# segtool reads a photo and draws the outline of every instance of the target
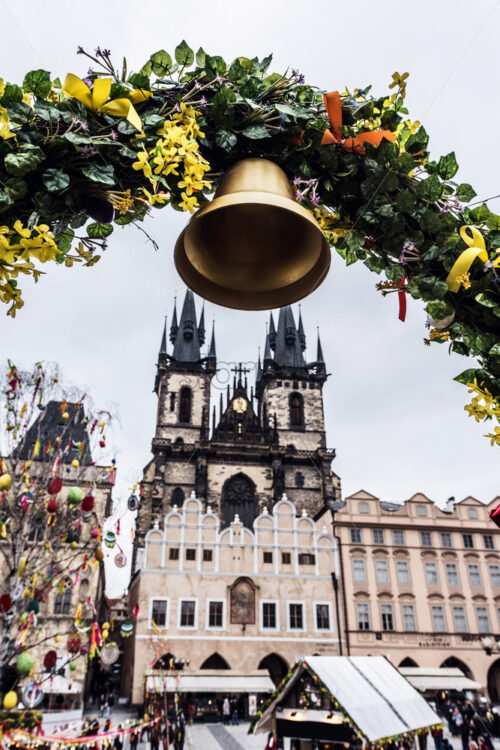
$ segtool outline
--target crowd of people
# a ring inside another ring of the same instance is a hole
[[[500,715],[484,700],[472,700],[464,697],[455,699],[447,698],[437,708],[448,724],[449,733],[454,737],[460,737],[462,745],[462,750],[494,750],[492,737],[500,737]],[[450,744],[443,738],[443,731],[433,730],[433,736],[436,750],[447,750],[446,744]]]

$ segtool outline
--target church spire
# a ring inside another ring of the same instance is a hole
[[[271,350],[275,351],[276,345],[276,331],[273,317],[272,312],[270,312],[269,331],[269,343]]]
[[[324,359],[319,332],[319,328],[318,330],[317,339],[317,355],[316,360],[318,364],[325,364]]]
[[[201,359],[199,333],[196,323],[196,315],[194,297],[193,293],[188,289],[186,293],[179,323],[175,337],[172,358],[180,362],[196,362]]]
[[[204,304],[203,304],[199,322],[198,329],[198,334],[200,346],[203,346],[205,339],[205,313]]]
[[[215,332],[215,325],[213,321],[211,339],[208,355],[209,358],[216,358]]]
[[[160,349],[159,352],[159,356],[168,354],[167,353],[167,318],[165,315],[165,320],[163,332]]]
[[[299,332],[297,330],[291,306],[287,306],[280,309],[276,337],[276,345],[274,361],[276,365],[287,367],[296,367],[300,368],[305,367],[306,364],[303,356]]]
[[[266,333],[266,337],[264,353],[264,357],[263,359],[264,363],[268,360],[273,361],[270,344],[270,335]]]
[[[173,345],[175,342],[178,330],[177,314],[176,305],[176,298],[174,298],[174,307],[171,327],[170,328],[170,340]]]
[[[301,309],[299,305],[299,314],[298,333],[299,341],[302,353],[306,348],[306,339],[302,320]]]

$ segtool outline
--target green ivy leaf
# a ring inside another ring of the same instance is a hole
[[[397,193],[395,200],[396,205],[399,210],[405,212],[410,213],[414,207],[416,200],[415,194],[411,190],[405,189]]]
[[[470,368],[465,370],[453,379],[458,382],[466,385],[473,382],[476,377],[478,380],[478,384],[482,383],[479,379],[479,373],[482,372],[478,369]]]
[[[52,193],[59,193],[68,187],[70,183],[70,178],[68,174],[61,170],[53,168],[45,170],[42,179],[48,191]]]
[[[113,167],[110,165],[105,165],[92,163],[82,169],[84,175],[93,181],[109,185],[115,185],[115,179]]]
[[[419,182],[416,188],[417,197],[429,203],[437,201],[442,196],[443,186],[437,174],[432,174],[430,177]]]
[[[243,135],[250,139],[259,139],[266,138],[270,137],[270,133],[264,125],[255,124],[248,127],[242,131]]]
[[[414,297],[420,297],[426,302],[443,299],[448,291],[448,287],[446,283],[440,279],[432,276],[415,276],[411,281],[407,287]],[[414,294],[415,288],[418,293]]]
[[[143,66],[140,70],[139,73],[148,77],[148,80],[152,72],[152,64],[151,60],[148,60]]]
[[[3,106],[7,106],[11,104],[18,103],[22,102],[23,94],[22,88],[14,84],[7,83],[4,88],[4,92],[0,100],[0,102]]]
[[[140,73],[135,73],[130,76],[128,83],[136,88],[141,89],[149,89],[149,78],[147,75]]]
[[[55,106],[50,103],[46,101],[37,101],[34,106],[35,111],[38,116],[47,121],[58,120],[61,115],[61,112]]]
[[[247,70],[243,66],[237,58],[231,65],[228,73],[229,81],[239,86],[243,84],[247,79],[248,75]]]
[[[23,144],[17,153],[11,153],[6,156],[4,162],[5,168],[8,173],[18,177],[21,177],[34,170],[46,158],[44,152],[39,147],[28,144]]]
[[[439,176],[443,179],[451,179],[456,173],[458,169],[458,164],[456,160],[455,154],[456,153],[452,152],[447,155],[440,158],[438,165],[438,172]]]
[[[94,239],[101,239],[109,236],[113,231],[113,226],[110,224],[104,224],[99,222],[95,222],[88,225],[86,229],[89,238]]]
[[[185,40],[182,40],[180,44],[176,48],[174,52],[175,58],[179,66],[186,67],[190,66],[194,60],[194,53]]]
[[[162,77],[167,74],[170,70],[172,66],[172,59],[170,55],[164,50],[160,50],[152,55],[151,54],[150,60],[152,72],[156,75]]]
[[[484,306],[490,308],[495,308],[499,307],[499,301],[496,299],[485,293],[481,292],[475,296],[475,301]]]
[[[1,213],[10,208],[14,203],[14,199],[4,191],[0,190],[0,213]]]
[[[71,248],[72,242],[74,238],[74,231],[69,228],[65,228],[55,237],[59,250],[63,253],[67,253]]]
[[[200,47],[196,53],[195,57],[196,65],[201,68],[205,67],[206,54],[202,47]]]
[[[215,139],[217,146],[218,146],[226,151],[230,151],[236,145],[237,141],[237,136],[230,131],[224,130],[219,130],[216,134]]]
[[[425,309],[432,319],[437,322],[443,319],[452,314],[454,310],[453,306],[445,300],[432,300],[426,305]]]
[[[5,191],[13,200],[17,200],[22,198],[26,195],[27,191],[27,184],[24,179],[13,177],[7,180],[5,184]]]
[[[218,75],[224,75],[226,71],[226,63],[224,59],[220,56],[213,56],[206,55],[205,62],[205,70],[207,74],[212,78]]]
[[[76,133],[70,132],[64,134],[64,138],[71,143],[75,145],[83,145],[92,143],[92,139],[82,133]]]
[[[495,343],[489,351],[489,356],[500,357],[500,343]]]
[[[464,183],[458,186],[455,191],[455,194],[458,200],[464,202],[468,202],[472,200],[477,194],[470,184]]]
[[[25,92],[34,94],[35,96],[43,99],[47,97],[51,90],[52,86],[51,80],[49,72],[41,69],[37,69],[29,72],[26,75],[23,82],[23,88]]]

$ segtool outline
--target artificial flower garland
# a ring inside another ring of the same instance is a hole
[[[391,96],[373,97],[369,88],[324,94],[306,83],[301,73],[268,74],[271,56],[263,60],[238,57],[230,64],[199,49],[196,55],[184,41],[175,49],[175,62],[165,50],[154,53],[138,73],[129,74],[125,61],[120,72],[113,64],[109,50],[97,48],[94,55],[78,50],[93,61],[86,80],[69,73],[63,83],[43,70],[30,71],[20,86],[0,81],[0,300],[10,305],[8,312],[12,317],[24,303],[18,283],[20,273],[38,279],[45,262],[96,264],[114,227],[142,221],[151,207],[193,212],[208,200],[220,175],[237,160],[256,156],[270,159],[284,169],[294,187],[296,199],[313,211],[331,245],[350,264],[360,260],[371,270],[386,276],[376,287],[384,294],[397,293],[400,319],[404,320],[407,294],[424,301],[430,330],[423,342],[447,343],[451,351],[479,358],[479,363],[456,377],[476,394],[466,409],[477,421],[500,418],[500,218],[485,205],[467,206],[476,194],[470,185],[452,182],[458,168],[454,153],[430,161],[427,133],[418,121],[412,122],[404,105],[408,73],[393,75]],[[487,435],[492,444],[500,445],[500,426]]]

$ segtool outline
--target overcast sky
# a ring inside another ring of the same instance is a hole
[[[386,92],[394,70],[410,72],[407,100],[411,118],[421,120],[430,134],[433,158],[454,150],[460,165],[458,180],[471,183],[482,199],[500,192],[498,135],[500,127],[498,44],[499,2],[491,0],[422,0],[412,3],[359,0],[354,4],[336,1],[257,0],[247,3],[221,1],[180,3],[87,0],[77,4],[63,0],[1,0],[0,11],[2,34],[1,77],[20,84],[27,70],[43,67],[61,78],[68,72],[84,76],[88,66],[84,57],[75,55],[77,46],[110,48],[115,62],[125,54],[130,68],[138,70],[153,51],[164,48],[171,52],[183,37],[195,49],[199,46],[230,61],[235,57],[274,54],[271,71],[299,68],[309,83],[328,90],[372,84],[376,95]],[[329,377],[325,390],[327,444],[338,452],[333,468],[341,476],[344,496],[362,488],[387,501],[401,501],[420,490],[440,504],[451,495],[461,498],[470,494],[487,503],[498,494],[498,452],[482,435],[489,430],[465,416],[466,389],[451,378],[473,364],[465,358],[448,355],[446,346],[423,345],[425,315],[420,304],[409,299],[407,323],[399,323],[396,295],[384,298],[374,289],[378,277],[359,265],[346,268],[334,251],[331,272],[319,290],[301,304],[311,360],[315,358],[316,325],[320,328]],[[121,418],[121,430],[117,435],[118,495],[125,496],[149,458],[155,420],[156,398],[152,390],[164,314],[171,316],[174,295],[184,298],[184,288],[176,273],[172,259],[174,242],[189,216],[166,210],[154,212],[146,227],[161,247],[157,253],[136,228],[116,228],[104,258],[92,269],[48,268],[36,287],[23,280],[25,306],[14,320],[0,316],[2,354],[24,364],[43,359],[58,360],[66,379],[89,389],[101,409],[114,402]],[[226,362],[256,361],[258,345],[264,345],[266,313],[236,312],[206,304],[206,321],[215,320],[218,357]]]

